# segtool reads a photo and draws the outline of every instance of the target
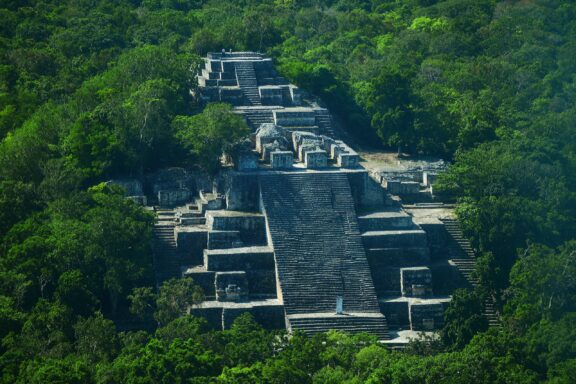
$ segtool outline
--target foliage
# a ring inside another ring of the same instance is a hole
[[[6,236],[0,262],[3,278],[0,295],[2,306],[2,330],[5,351],[18,355],[23,362],[34,357],[59,358],[71,353],[74,346],[80,355],[94,362],[109,359],[114,354],[117,336],[114,324],[103,316],[120,317],[127,302],[126,296],[133,286],[150,282],[149,245],[153,217],[130,201],[123,198],[119,191],[107,187],[102,184],[84,192],[79,192],[67,199],[51,202],[46,209],[13,227]],[[61,365],[46,361],[47,366],[38,370],[54,376]],[[17,366],[19,359],[10,358],[2,361],[3,370],[9,372]],[[85,366],[75,367],[82,376]],[[103,311],[91,317],[96,309]]]
[[[112,321],[104,318],[101,312],[97,312],[94,317],[79,320],[74,326],[77,354],[86,358],[89,362],[94,363],[101,361],[108,361],[117,354],[119,345],[115,327]]]
[[[576,242],[571,241],[555,249],[540,245],[531,245],[515,264],[510,274],[511,286],[509,290],[511,297],[508,304],[514,311],[514,320],[525,326],[535,323],[542,319],[550,321],[556,321],[566,315],[576,311]]]
[[[483,309],[483,304],[480,296],[473,292],[466,290],[456,290],[453,295],[449,306],[445,312],[445,316],[446,324],[442,331],[442,338],[445,343],[456,348],[462,348],[469,343],[474,335],[487,329],[488,324],[482,313]]]
[[[187,312],[192,306],[200,304],[204,299],[203,291],[199,286],[195,285],[191,278],[174,278],[164,282],[160,288],[158,294],[154,293],[152,289],[148,287],[135,288],[129,298],[131,302],[130,311],[143,320],[149,319],[151,314],[159,324],[167,324],[176,319]]]
[[[576,230],[575,212],[576,195],[574,173],[576,169],[568,147],[571,143],[548,137],[536,138],[521,136],[504,141],[497,141],[481,145],[458,156],[456,161],[447,174],[441,175],[441,184],[436,190],[448,190],[462,197],[457,212],[464,227],[480,250],[486,253],[485,266],[481,276],[486,286],[492,289],[499,290],[508,286],[508,274],[516,259],[517,250],[524,248],[535,242],[556,246],[572,238]]]
[[[221,103],[214,103],[208,105],[201,113],[193,116],[179,116],[175,118],[174,123],[176,134],[182,144],[189,152],[193,161],[213,175],[220,167],[220,158],[223,152],[231,148],[231,145],[248,135],[249,129],[243,118],[232,113],[232,109],[229,105]]]
[[[32,1],[5,1],[0,7],[0,305],[0,382],[140,383],[151,382],[293,383],[364,382],[417,383],[421,382],[570,383],[576,374],[574,320],[574,236],[576,232],[575,37],[576,4],[564,1],[428,0],[391,1],[325,0],[244,0]],[[310,338],[266,332],[244,316],[230,330],[210,331],[204,321],[187,316],[172,320],[201,298],[190,282],[170,282],[158,292],[153,290],[149,245],[153,217],[101,182],[113,177],[139,177],[165,166],[184,165],[217,171],[220,153],[248,133],[245,124],[224,105],[209,105],[201,112],[189,93],[201,55],[224,48],[268,52],[277,62],[280,73],[322,99],[353,138],[367,145],[442,156],[454,162],[435,190],[457,197],[460,222],[480,253],[477,293],[457,293],[447,313],[447,325],[442,337],[446,352],[438,344],[413,346],[406,354],[387,350],[369,338],[331,333]],[[492,294],[504,316],[501,330],[477,333],[485,327],[477,316],[480,299]],[[161,321],[156,333],[136,332],[117,333],[112,322],[130,318],[128,296],[140,322]]]

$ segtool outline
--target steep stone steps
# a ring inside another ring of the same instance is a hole
[[[378,337],[379,340],[386,340],[390,339],[387,325],[383,314],[374,314],[358,313],[338,315],[331,313],[314,313],[303,315],[289,315],[287,317],[291,331],[301,331],[305,334],[311,336],[318,333],[322,333],[331,330],[336,330],[352,334],[367,332]]]
[[[206,223],[206,219],[203,213],[197,209],[197,203],[189,204],[186,208],[186,210],[177,212],[175,216],[174,221],[180,225],[188,226],[195,225],[203,225]]]
[[[333,138],[336,138],[335,130],[334,129],[332,117],[327,109],[315,109],[316,120],[316,124],[319,128],[321,134],[326,135]]]
[[[157,285],[168,279],[181,276],[180,265],[180,259],[174,234],[174,211],[164,210],[158,213],[158,222],[154,225],[153,240],[153,259],[155,267],[156,281]]]
[[[369,268],[362,244],[349,183],[346,174],[336,173],[296,173],[292,174],[269,174],[260,176],[262,199],[275,252],[276,263],[287,315],[334,312],[337,296],[343,296],[344,312],[355,312],[380,313]],[[385,324],[385,320],[382,316],[381,321]]]
[[[274,123],[274,119],[272,110],[268,108],[255,108],[245,109],[247,108],[239,110],[246,120],[247,124],[250,126],[253,131],[255,131],[264,123]]]
[[[237,61],[235,63],[236,75],[237,81],[248,104],[253,106],[261,104],[257,82],[256,74],[254,68],[253,62],[249,61]]]
[[[476,255],[470,243],[464,235],[457,220],[446,218],[441,219],[451,242],[449,249],[452,256],[450,260],[456,267],[469,284],[473,287],[477,286],[479,282],[478,278],[474,275],[476,264]],[[499,326],[500,322],[498,313],[495,308],[493,299],[489,298],[483,303],[484,309],[484,315],[491,327],[495,326]]]
[[[201,192],[201,196],[195,200],[195,209],[191,210],[190,214],[196,216],[203,216],[207,210],[218,210],[223,208],[224,204],[224,199],[222,196],[218,196],[211,194],[202,194]]]
[[[488,321],[489,326],[491,327],[495,327],[500,325],[499,315],[494,306],[494,304],[493,300],[489,299],[488,299],[483,302],[484,308],[484,314]]]
[[[158,220],[159,221],[170,220],[174,218],[175,216],[175,212],[172,210],[162,209],[158,209],[156,213]]]
[[[451,251],[453,251],[452,258],[470,258],[474,259],[475,255],[474,251],[469,241],[465,238],[459,225],[457,221],[453,219],[442,219],[445,228],[450,238],[453,242],[455,246],[452,247]]]

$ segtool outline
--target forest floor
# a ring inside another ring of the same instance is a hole
[[[388,151],[368,149],[362,149],[358,148],[357,151],[360,157],[360,164],[369,171],[403,172],[418,168],[426,170],[437,168],[444,168],[446,163],[441,159],[436,157],[422,156],[415,156],[403,154],[399,156],[396,151]]]

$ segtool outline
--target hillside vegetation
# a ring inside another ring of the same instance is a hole
[[[205,0],[116,0],[19,1],[4,0],[0,5],[0,383],[396,383],[572,383],[576,374],[576,6],[572,1],[548,0]],[[368,337],[332,333],[308,339],[263,331],[249,318],[241,317],[230,331],[209,331],[202,320],[178,315],[182,308],[166,304],[167,293],[198,301],[202,296],[190,282],[172,283],[155,293],[149,246],[154,218],[103,182],[114,177],[138,177],[165,166],[186,165],[215,172],[217,153],[246,129],[219,104],[202,111],[188,94],[202,55],[222,49],[262,51],[273,57],[283,75],[322,99],[359,143],[416,154],[434,154],[453,162],[436,190],[459,200],[458,213],[465,230],[482,256],[478,272],[482,286],[475,292],[458,292],[447,314],[447,323],[440,340],[413,344],[404,352],[390,352]],[[481,301],[488,295],[494,297],[503,316],[502,328],[485,331],[478,319]],[[119,332],[114,324],[142,324],[143,331]],[[222,133],[228,125],[235,127],[233,134]]]

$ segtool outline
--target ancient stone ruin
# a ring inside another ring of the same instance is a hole
[[[315,100],[276,72],[271,59],[254,52],[224,52],[209,54],[199,75],[197,96],[206,102],[220,101],[234,104],[234,112],[243,116],[253,131],[252,138],[240,145],[232,158],[233,166],[225,168],[214,181],[181,169],[170,169],[151,176],[142,186],[132,186],[130,194],[147,195],[148,204],[154,205],[158,218],[155,229],[154,258],[158,283],[172,277],[189,276],[205,290],[206,302],[190,310],[193,314],[204,316],[214,328],[227,329],[241,313],[249,312],[267,328],[280,328],[312,334],[334,329],[352,332],[368,332],[389,344],[401,344],[418,331],[433,331],[442,326],[444,312],[453,289],[475,283],[470,273],[474,265],[474,254],[449,214],[444,220],[416,213],[420,207],[432,211],[436,206],[412,207],[409,214],[386,180],[372,175],[361,166],[358,153],[336,137],[330,113]]]

